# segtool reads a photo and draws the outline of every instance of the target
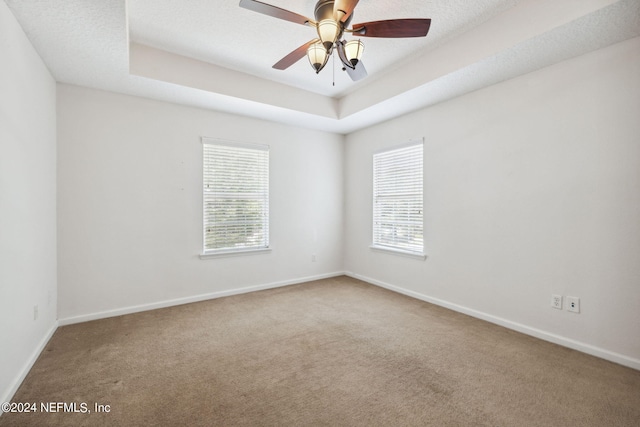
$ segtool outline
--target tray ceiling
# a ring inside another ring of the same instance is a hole
[[[347,133],[444,100],[640,35],[640,3],[636,0],[459,0],[403,1],[361,0],[355,10],[353,22],[400,18],[432,18],[431,30],[425,39],[385,39],[363,38],[365,49],[363,57],[369,76],[354,84],[336,64],[335,71],[330,64],[317,76],[305,58],[283,72],[270,67],[286,54],[315,36],[314,29],[253,12],[239,7],[239,0],[68,0],[61,2],[34,0],[5,0],[57,81],[182,104],[239,114],[338,133]],[[312,18],[315,0],[272,0],[271,4]]]

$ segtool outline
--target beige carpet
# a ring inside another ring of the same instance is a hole
[[[21,402],[63,402],[86,403],[91,413],[5,414],[0,417],[0,426],[85,425],[142,426],[177,425],[240,426],[640,426],[640,372],[542,341],[432,305],[400,295],[345,277],[332,279],[59,328],[12,401]],[[94,413],[94,403],[110,405],[110,413]]]

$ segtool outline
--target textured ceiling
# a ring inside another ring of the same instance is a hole
[[[329,96],[340,96],[357,87],[340,68],[336,68],[336,87],[332,85],[333,74],[330,63],[318,76],[313,71],[305,57],[289,69],[282,71],[271,69],[272,65],[294,49],[316,37],[315,29],[253,12],[239,7],[238,0],[222,1],[202,0],[130,0],[128,4],[129,26],[132,41],[180,54]],[[471,2],[466,0],[430,1],[408,0],[400,1],[362,0],[355,9],[352,23],[401,18],[431,18],[433,23],[427,38],[396,39],[362,38],[365,45],[364,62],[370,77],[392,68],[397,63],[441,42],[447,38],[460,34],[515,5],[518,0],[478,0]],[[315,0],[267,0],[269,4],[312,18],[315,5]]]
[[[636,0],[466,0],[397,1],[361,0],[354,13],[353,23],[392,18],[432,18],[431,30],[425,39],[383,39],[363,38],[366,47],[363,59],[370,76],[355,84],[338,68],[335,73],[335,87],[330,64],[317,76],[304,58],[286,71],[273,70],[271,66],[290,51],[314,37],[314,29],[256,13],[239,7],[239,0],[64,0],[5,0],[56,79],[62,82],[239,114],[334,132],[347,133],[396,116],[640,35],[640,2]],[[272,0],[271,4],[312,18],[315,0]]]

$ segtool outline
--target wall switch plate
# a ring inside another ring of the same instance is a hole
[[[560,295],[552,295],[551,304],[552,307],[556,309],[562,309],[562,296]]]
[[[567,310],[571,312],[580,313],[580,298],[576,297],[567,296]]]

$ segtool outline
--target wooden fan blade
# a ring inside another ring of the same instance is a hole
[[[284,70],[286,69],[301,59],[305,56],[309,47],[313,44],[319,41],[319,39],[314,39],[310,41],[299,47],[287,55],[275,64],[274,64],[272,68],[280,70]]]
[[[354,9],[358,3],[358,0],[336,0],[334,3],[334,18],[339,19],[344,23],[350,17]]]
[[[368,75],[366,70],[362,61],[359,61],[355,67],[355,69],[347,67],[345,67],[345,70],[350,77],[353,81],[358,81],[364,78]]]
[[[353,34],[359,36],[373,37],[390,38],[423,37],[427,35],[430,27],[431,19],[394,19],[388,20],[367,22],[353,25]]]
[[[290,11],[274,6],[254,0],[241,0],[239,6],[243,8],[277,18],[304,25],[308,24],[311,20],[306,17]]]

